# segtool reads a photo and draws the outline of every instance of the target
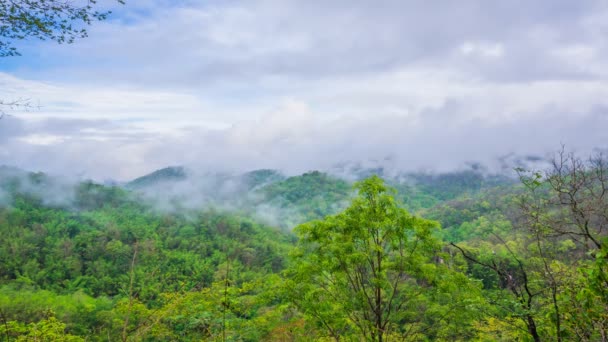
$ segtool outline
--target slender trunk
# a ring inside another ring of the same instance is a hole
[[[540,342],[541,340],[539,335],[537,329],[533,316],[528,314],[527,316],[526,314],[527,322],[527,327],[530,334],[533,338],[535,342]]]
[[[561,332],[561,318],[559,309],[559,305],[557,299],[557,292],[558,288],[557,282],[551,269],[547,262],[546,258],[541,245],[541,236],[537,230],[536,236],[536,240],[537,246],[539,253],[542,258],[545,270],[546,275],[549,277],[553,304],[555,313],[555,324],[557,341],[560,342],[562,341]],[[537,221],[539,219],[535,218]]]
[[[0,311],[0,318],[1,318],[3,323],[5,327],[6,341],[10,341],[9,329],[6,317],[5,316],[3,311]],[[1,119],[1,115],[0,117]]]
[[[556,284],[552,284],[552,297],[556,318],[556,329],[557,341],[560,342],[562,341],[561,332],[561,320],[558,302],[557,301],[557,289],[555,285]]]
[[[383,336],[382,305],[382,290],[380,285],[376,285],[376,318],[375,327],[378,338],[378,342],[383,342]],[[382,275],[382,254],[379,250],[377,253],[377,259],[378,267],[376,276],[379,277]]]
[[[226,342],[226,312],[228,308],[228,295],[229,281],[230,263],[228,259],[226,263],[226,268],[224,292],[224,304],[222,322],[222,341]]]
[[[128,326],[133,304],[133,286],[135,275],[134,273],[136,261],[138,246],[137,240],[134,245],[134,251],[130,268],[130,280],[128,292],[129,300],[127,314],[124,321],[122,333],[122,342],[127,341],[128,334]]]

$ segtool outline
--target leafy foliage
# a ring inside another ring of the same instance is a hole
[[[135,189],[153,185],[160,182],[177,181],[183,180],[187,177],[185,169],[182,167],[167,167],[153,172],[147,175],[137,178],[126,184],[126,188]]]
[[[432,177],[422,182],[387,180],[398,188],[398,194],[375,175],[356,184],[357,197],[348,182],[317,171],[288,178],[273,170],[260,170],[236,177],[217,176],[225,184],[236,184],[234,195],[244,199],[237,211],[217,210],[212,206],[160,212],[128,189],[85,182],[70,185],[43,174],[0,166],[0,337],[9,340],[104,340],[187,341],[214,340],[254,341],[265,340],[421,340],[454,341],[601,340],[607,331],[608,275],[605,175],[603,159],[586,162],[565,158],[568,166],[541,172],[522,173],[521,185],[481,180],[470,174]],[[273,213],[281,229],[258,223],[251,218]],[[172,177],[175,170],[164,170],[142,188]],[[303,221],[294,234],[285,229]],[[415,216],[403,208],[415,209]],[[176,176],[177,182],[190,181]]]
[[[429,298],[441,291],[444,281],[456,280],[448,276],[452,272],[438,262],[440,243],[431,236],[436,223],[413,216],[396,204],[391,190],[378,177],[374,176],[357,184],[359,195],[344,212],[320,221],[314,221],[295,228],[299,238],[298,248],[293,252],[294,264],[287,272],[293,280],[288,284],[293,292],[292,297],[300,309],[328,330],[328,334],[337,340],[341,336],[358,336],[366,340],[381,341],[391,338],[417,338],[429,327],[425,323],[428,314],[438,309],[429,304]]]
[[[279,220],[287,223],[287,227],[292,227],[296,224],[310,220],[324,217],[324,216],[338,212],[344,205],[350,196],[351,190],[351,185],[345,181],[317,171],[313,171],[302,175],[288,178],[286,180],[272,183],[259,189],[259,192],[262,196],[260,200],[265,206],[276,207],[287,210],[281,210]]]
[[[79,6],[69,1],[55,0],[23,0],[19,1],[5,0],[0,0],[0,57],[21,55],[11,42],[32,37],[42,40],[51,40],[60,43],[71,43],[78,38],[83,38],[87,36],[87,30],[83,27],[97,20],[105,20],[110,12],[97,11],[94,7],[97,1],[90,0]],[[123,0],[117,2],[124,4]]]
[[[7,322],[20,322],[26,327],[37,322],[49,307],[61,315],[56,317],[67,325],[66,332],[92,338],[110,335],[116,339],[141,333],[151,334],[161,340],[176,333],[166,320],[172,317],[170,307],[194,293],[205,290],[226,279],[230,279],[230,294],[254,298],[265,290],[263,286],[245,292],[240,289],[281,270],[291,239],[287,234],[235,215],[209,210],[188,214],[158,214],[136,202],[122,189],[82,182],[75,190],[76,208],[48,207],[36,195],[13,193],[11,206],[0,210],[0,283],[6,284],[5,293],[10,293],[1,304],[2,315]],[[76,315],[83,309],[77,302],[82,299],[88,301],[89,315]],[[189,333],[186,326],[180,334],[191,335],[193,340],[200,340],[202,335]],[[231,264],[230,274],[221,273],[226,262]],[[242,317],[230,316],[226,319],[232,324]],[[166,317],[154,321],[158,312],[167,313]],[[40,302],[32,302],[36,297]]]

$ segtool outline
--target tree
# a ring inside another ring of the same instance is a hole
[[[29,99],[20,98],[15,100],[7,101],[0,99],[0,119],[7,115],[6,110],[20,109],[26,111],[36,108],[36,106],[32,104]]]
[[[507,297],[503,292],[499,292],[497,298],[493,291],[486,291],[486,295],[494,296],[487,301],[493,303],[500,308],[499,312],[506,313],[506,319],[518,318],[525,326],[527,332],[532,340],[537,342],[542,340],[542,330],[539,326],[539,320],[540,312],[538,303],[543,292],[543,284],[531,276],[535,273],[533,261],[522,258],[520,251],[516,251],[508,245],[516,245],[521,248],[522,242],[515,240],[507,242],[497,234],[490,236],[484,237],[484,241],[475,253],[458,245],[451,243],[471,265],[473,271],[477,265],[495,274],[486,274],[484,283],[491,279],[495,281],[499,289],[507,290],[514,300],[503,300]],[[477,276],[482,272],[476,271]],[[517,328],[517,324],[512,325]]]
[[[601,153],[591,157],[586,161],[577,157],[572,153],[566,153],[563,148],[552,161],[552,166],[547,172],[527,172],[522,169],[518,169],[521,180],[527,190],[526,195],[521,197],[520,207],[528,219],[528,226],[536,230],[540,225],[550,231],[547,235],[566,237],[572,239],[584,250],[594,252],[603,248],[603,241],[608,235],[608,159]]]
[[[439,244],[431,235],[437,223],[413,216],[395,202],[393,189],[386,187],[380,178],[374,176],[356,184],[359,194],[342,213],[298,226],[295,231],[299,237],[298,245],[292,254],[293,262],[287,272],[292,299],[301,311],[325,329],[333,339],[338,340],[342,337],[356,335],[367,340],[383,341],[389,338],[414,338],[422,332],[430,292],[440,280]]]
[[[608,167],[608,159],[601,153],[592,156],[587,160],[580,159],[572,153],[567,153],[563,149],[553,158],[551,168],[545,172],[518,170],[525,190],[518,200],[523,220],[522,226],[526,227],[535,242],[536,248],[544,263],[544,274],[551,292],[558,340],[561,330],[569,331],[580,340],[608,339]],[[556,246],[567,244],[572,245],[572,250],[567,257],[573,265],[577,266],[579,276],[571,272],[561,281],[549,261],[557,259]]]
[[[515,333],[523,326],[533,341],[554,340],[604,341],[608,339],[608,260],[606,247],[608,243],[608,165],[604,155],[598,154],[585,161],[561,150],[553,160],[550,168],[543,172],[518,169],[521,181],[523,185],[513,197],[514,211],[510,214],[513,229],[497,229],[498,225],[492,224],[486,232],[482,229],[475,230],[476,238],[452,244],[469,263],[469,272],[472,276],[483,279],[489,303],[494,303],[489,320],[508,322],[501,330],[509,329]]]

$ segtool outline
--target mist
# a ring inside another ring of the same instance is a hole
[[[295,119],[286,107],[281,115],[273,114],[256,121],[245,121],[225,129],[184,129],[176,135],[162,135],[152,138],[148,134],[134,135],[128,130],[129,125],[92,121],[65,122],[61,119],[48,119],[33,123],[17,117],[11,117],[0,121],[0,134],[3,142],[0,146],[0,156],[5,164],[31,170],[38,170],[71,177],[90,178],[100,182],[111,180],[123,182],[170,165],[182,165],[201,174],[223,173],[236,174],[258,169],[277,169],[288,175],[294,175],[313,170],[332,171],[342,165],[358,164],[368,168],[381,167],[388,173],[396,174],[404,172],[445,172],[466,168],[474,164],[481,164],[492,172],[509,171],[517,159],[545,158],[564,146],[583,155],[606,147],[605,131],[608,126],[608,112],[606,107],[597,107],[585,112],[556,112],[490,121],[473,118],[464,119],[458,113],[465,109],[455,104],[447,104],[441,108],[430,110],[419,116],[389,116],[355,119],[336,119],[319,125],[311,111],[300,112]],[[60,132],[54,127],[66,123]]]
[[[11,167],[0,165],[0,206],[11,206],[14,199],[13,194],[19,194],[29,196],[39,199],[43,205],[47,206],[58,207],[75,208],[76,192],[79,181],[75,179],[57,176],[53,177],[42,173],[34,173]]]

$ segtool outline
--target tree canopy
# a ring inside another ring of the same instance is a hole
[[[351,200],[340,213],[327,216],[323,211],[307,217],[319,219],[298,226],[294,233],[254,222],[250,212],[219,211],[213,208],[158,211],[130,189],[85,182],[66,187],[47,175],[0,166],[0,340],[194,341],[207,340],[238,341],[326,341],[330,340],[413,341],[603,341],[608,334],[608,259],[606,163],[601,155],[587,162],[564,154],[548,172],[522,173],[522,185],[486,189],[466,184],[464,193],[413,214],[402,208],[399,195],[376,176],[355,184],[356,195],[325,175],[313,173],[287,181],[279,177],[271,183],[272,196],[254,198],[292,210],[294,206],[319,207],[348,196]],[[408,199],[419,209],[429,189]],[[249,195],[264,193],[265,187],[252,186]]]
[[[380,178],[374,176],[356,184],[359,194],[342,213],[296,227],[299,242],[297,249],[292,253],[294,261],[288,272],[291,276],[294,301],[302,311],[311,317],[327,330],[329,335],[337,340],[344,336],[355,336],[373,341],[383,341],[389,338],[415,338],[425,327],[426,314],[432,310],[427,300],[434,295],[450,271],[439,263],[440,243],[431,235],[438,226],[436,222],[413,216],[395,202],[393,189],[387,187]]]

